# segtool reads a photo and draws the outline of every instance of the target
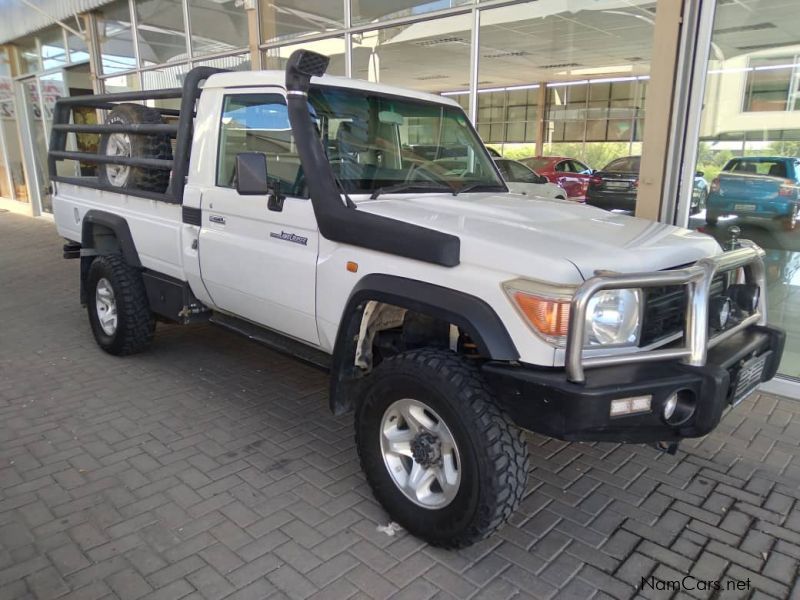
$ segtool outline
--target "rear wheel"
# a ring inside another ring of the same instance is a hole
[[[152,340],[155,324],[153,316],[150,310],[141,274],[135,269],[129,266],[120,255],[107,255],[96,258],[92,263],[87,280],[88,300],[87,308],[91,327],[96,341],[103,350],[114,355],[126,355],[138,352],[146,348]]]
[[[490,535],[504,523],[517,507],[525,491],[528,471],[527,447],[521,433],[501,410],[476,368],[452,352],[429,349],[421,349],[402,353],[384,360],[366,380],[356,413],[356,442],[362,467],[375,496],[393,519],[410,532],[434,545],[454,548],[468,546]]]

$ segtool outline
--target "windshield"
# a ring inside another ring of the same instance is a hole
[[[617,159],[608,164],[603,170],[607,172],[638,173],[640,165],[640,157],[636,156],[630,156]]]
[[[469,191],[506,190],[481,142],[471,127],[465,114],[458,108],[425,101],[387,96],[365,91],[327,87],[311,87],[309,100],[315,112],[323,143],[335,175],[347,193],[372,193],[378,190],[408,184],[408,188],[397,191],[416,191],[423,187],[430,190],[457,191],[462,188]]]
[[[524,164],[535,171],[538,170],[542,170],[549,165],[551,159],[543,158],[527,158],[521,160]]]

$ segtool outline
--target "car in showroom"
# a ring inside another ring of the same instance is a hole
[[[500,171],[511,192],[526,195],[555,199],[566,200],[568,195],[564,188],[551,182],[545,177],[535,172],[519,161],[503,158],[494,158],[495,163]]]
[[[627,156],[613,160],[601,170],[594,172],[590,178],[585,203],[607,210],[633,215],[635,211],[639,182],[639,174],[641,162],[641,156]],[[703,172],[699,171],[695,173],[690,209],[692,214],[699,212],[705,205],[709,187],[705,180]]]
[[[796,229],[800,202],[800,159],[793,157],[759,156],[731,158],[725,165],[720,173],[712,182],[706,202],[706,223],[714,226],[723,215],[736,215],[741,220],[778,223],[788,230]]]
[[[565,189],[569,200],[584,201],[591,176],[595,170],[582,162],[573,158],[558,156],[539,156],[522,159],[521,162],[552,183],[556,184]]]

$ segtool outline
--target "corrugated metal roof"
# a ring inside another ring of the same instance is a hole
[[[71,27],[76,29],[74,15],[88,11],[111,2],[113,0],[29,0],[47,14],[45,15],[18,0],[0,0],[0,43],[5,43],[46,27],[58,21],[64,20]]]

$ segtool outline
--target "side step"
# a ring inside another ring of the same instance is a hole
[[[330,370],[332,359],[331,355],[311,347],[303,343],[274,331],[241,319],[220,313],[214,312],[208,321],[239,334],[253,341],[263,344],[271,349],[297,358],[311,365],[324,370]]]

